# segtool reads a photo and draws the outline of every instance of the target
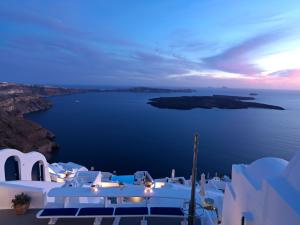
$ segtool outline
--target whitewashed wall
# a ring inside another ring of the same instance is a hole
[[[15,195],[20,194],[23,192],[29,195],[31,198],[30,208],[43,208],[48,199],[47,192],[52,188],[61,186],[63,184],[59,183],[51,182],[50,175],[48,169],[48,163],[45,158],[41,153],[37,152],[23,153],[17,150],[13,149],[2,149],[0,152],[0,209],[10,209],[12,205],[10,200],[14,199]],[[19,163],[19,168],[20,180],[14,181],[5,181],[5,164],[7,159],[12,156],[15,157]],[[32,166],[37,162],[41,162],[43,165],[44,181],[32,181]]]
[[[41,153],[37,152],[35,152],[23,153],[17,150],[13,149],[2,149],[4,150],[0,150],[0,182],[5,180],[5,163],[8,158],[12,156],[16,157],[16,158],[19,162],[19,168],[20,180],[22,180],[27,181],[32,180],[31,174],[33,165],[37,162],[42,162],[44,166],[44,177],[45,181],[51,181],[50,179],[50,175],[48,169],[48,164],[46,159]]]
[[[10,200],[14,199],[15,195],[19,194],[23,192],[26,194],[28,194],[31,198],[30,208],[43,208],[46,196],[46,194],[43,190],[42,188],[28,187],[21,185],[11,184],[7,182],[0,183],[0,209],[10,209],[12,205]]]
[[[245,165],[233,165],[232,172],[232,182],[226,186],[223,204],[223,212],[222,225],[241,225],[241,220],[242,216],[246,216],[245,225],[280,225],[284,224],[291,225],[300,225],[300,190],[299,183],[300,178],[298,169],[300,164],[300,154],[297,154],[294,158],[282,172],[272,176],[266,176],[261,182],[257,179],[249,174]],[[297,177],[293,176],[293,184],[290,180],[290,174],[295,174],[291,172],[298,173]],[[260,173],[264,173],[264,169],[269,169],[262,166],[258,172]],[[299,160],[294,160],[296,156]]]

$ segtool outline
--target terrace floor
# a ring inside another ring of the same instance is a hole
[[[49,220],[47,219],[37,219],[35,216],[38,210],[30,210],[24,215],[15,215],[14,210],[0,210],[0,224],[3,225],[47,225]],[[180,219],[176,218],[147,218],[148,225],[180,225]],[[86,219],[78,218],[76,219],[59,219],[55,225],[93,225],[94,219]],[[119,225],[140,225],[141,218],[121,218]],[[113,225],[113,219],[104,218],[102,221],[101,225]],[[200,221],[196,223],[196,224],[200,224]]]

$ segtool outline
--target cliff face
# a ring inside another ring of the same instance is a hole
[[[49,109],[52,105],[50,101],[43,97],[48,96],[68,94],[83,92],[83,90],[40,86],[24,85],[20,85],[13,83],[0,83],[0,147],[16,148],[24,152],[35,150],[42,152],[47,156],[59,146],[54,141],[55,136],[50,131],[31,121],[24,119],[23,115],[27,113]]]
[[[24,114],[37,111],[49,109],[52,105],[49,101],[42,97],[33,95],[21,95],[17,96],[7,96],[1,100],[0,101],[0,109],[3,111],[12,113],[15,115],[21,116]]]
[[[26,120],[22,117],[18,117],[13,114],[8,113],[0,110],[0,146],[3,147],[15,148],[24,152],[28,152],[33,150],[37,150],[45,154],[50,153],[57,148],[57,144],[55,144],[54,139],[54,135],[49,131],[43,128],[37,124],[30,121]]]
[[[85,91],[82,89],[70,88],[66,88],[50,86],[29,85],[27,85],[12,83],[0,82],[0,97],[10,95],[10,96],[15,95],[32,95],[45,96],[64,95],[64,94],[81,93]]]

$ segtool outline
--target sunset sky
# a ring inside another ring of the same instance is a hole
[[[163,0],[47,0],[40,1],[26,0],[0,1],[0,81],[9,81],[27,83],[86,85],[124,85],[218,87],[222,86],[244,88],[263,88],[300,89],[300,0],[275,1],[269,0]]]

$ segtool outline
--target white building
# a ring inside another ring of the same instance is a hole
[[[32,208],[42,208],[47,200],[47,193],[50,189],[63,185],[59,183],[51,182],[49,173],[48,168],[48,164],[45,157],[40,153],[36,152],[24,153],[14,149],[5,149],[0,151],[0,209],[11,209],[11,201],[15,195],[23,192],[31,196],[32,200],[30,206]]]
[[[249,165],[233,165],[232,170],[232,182],[227,184],[224,197],[222,225],[295,225],[300,225],[300,152],[298,152],[290,162],[277,158],[263,158],[253,162]]]
[[[31,197],[30,208],[65,207],[99,207],[102,203],[103,207],[111,206],[115,207],[124,206],[158,206],[179,207],[187,214],[191,188],[190,182],[181,177],[166,178],[150,180],[153,185],[145,186],[147,182],[136,182],[140,179],[146,181],[146,171],[138,172],[133,175],[118,176],[107,172],[89,171],[86,168],[73,163],[55,163],[49,166],[44,156],[37,152],[24,153],[13,149],[0,150],[0,209],[11,209],[11,201],[15,195],[24,192]],[[232,165],[232,181],[218,178],[213,178],[206,183],[203,178],[202,194],[200,196],[200,186],[196,189],[197,214],[201,220],[203,225],[211,225],[221,221],[222,225],[300,225],[300,151],[290,162],[277,158],[264,158],[257,160],[249,165]],[[203,207],[203,202],[209,199],[214,203],[212,209]],[[56,179],[55,175],[61,177],[63,182],[51,182],[51,176]],[[110,197],[115,197],[117,201],[110,201]],[[222,191],[226,185],[225,196]],[[132,201],[137,197],[140,201]]]

